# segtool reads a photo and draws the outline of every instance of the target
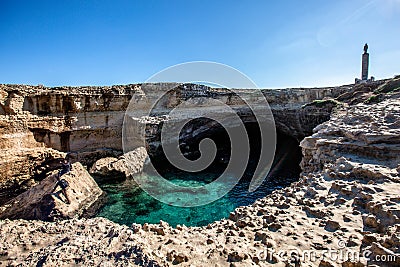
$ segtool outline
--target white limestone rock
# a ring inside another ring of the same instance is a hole
[[[147,157],[148,157],[146,149],[144,147],[140,147],[126,153],[118,158],[109,157],[100,159],[90,168],[89,173],[90,173],[96,176],[107,177],[115,177],[123,179],[142,172],[143,171],[143,167]]]

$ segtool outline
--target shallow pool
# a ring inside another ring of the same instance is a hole
[[[108,194],[108,200],[104,207],[100,210],[97,216],[105,217],[117,223],[129,225],[133,223],[157,223],[161,220],[168,222],[172,226],[179,224],[189,226],[203,226],[220,219],[228,217],[230,213],[237,207],[252,204],[255,200],[270,194],[273,190],[287,186],[296,179],[296,175],[287,175],[285,178],[281,177],[268,177],[256,191],[252,192],[248,192],[249,180],[243,179],[228,193],[223,197],[207,205],[195,207],[177,207],[163,203],[155,199],[141,189],[137,187],[136,183],[128,180],[124,182],[115,184],[100,184],[101,188]],[[173,183],[183,186],[193,187],[203,185],[210,181],[210,177],[214,177],[212,173],[205,173],[193,175],[187,174],[183,177],[171,173],[168,178]],[[151,176],[144,176],[144,178],[151,179]]]

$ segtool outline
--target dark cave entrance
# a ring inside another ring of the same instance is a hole
[[[227,166],[231,155],[231,145],[229,136],[225,129],[220,125],[209,119],[204,118],[200,118],[193,121],[182,129],[180,139],[180,149],[183,155],[188,159],[195,160],[200,157],[199,142],[205,138],[209,138],[213,140],[217,147],[217,153],[215,158],[211,165],[199,173],[200,175],[208,172],[210,179],[206,182],[210,182],[218,177],[223,173]],[[273,164],[267,178],[286,177],[290,177],[292,181],[298,179],[301,171],[300,166],[302,155],[299,143],[296,139],[277,130],[276,135],[276,149]],[[249,180],[251,179],[259,161],[261,149],[261,137],[260,130],[256,122],[246,122],[245,127],[247,132],[250,145],[250,155],[247,167],[244,174],[241,178],[243,180]],[[185,177],[188,173],[173,166],[165,156],[162,147],[153,147],[149,144],[149,158],[159,174],[166,178],[173,176]],[[194,132],[199,131],[199,127],[203,127],[207,125],[208,130],[193,137],[182,140],[183,133],[187,132],[187,128]],[[194,175],[191,172],[190,176]]]

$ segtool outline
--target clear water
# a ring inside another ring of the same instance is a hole
[[[250,182],[243,179],[227,194],[223,197],[209,204],[203,206],[186,208],[169,205],[158,201],[136,186],[134,182],[126,181],[121,183],[111,184],[99,184],[108,196],[108,200],[106,204],[99,212],[97,216],[104,217],[121,224],[131,225],[133,223],[157,223],[161,220],[165,221],[174,226],[181,224],[189,226],[203,226],[226,217],[237,207],[254,203],[255,200],[263,197],[271,193],[274,189],[278,189],[287,186],[296,179],[295,176],[287,175],[286,178],[280,177],[268,177],[256,191],[249,193],[248,188]],[[170,175],[169,180],[174,183],[183,186],[200,186],[209,181],[210,174],[201,174],[191,175],[189,174],[182,177]]]

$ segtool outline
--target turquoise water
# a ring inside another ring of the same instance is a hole
[[[250,181],[243,179],[227,194],[223,197],[207,205],[195,207],[177,207],[160,202],[152,197],[142,190],[133,182],[128,180],[124,182],[115,184],[109,183],[100,184],[101,188],[108,194],[108,200],[106,204],[99,212],[97,216],[105,217],[117,223],[129,225],[133,223],[157,223],[161,220],[165,221],[174,227],[178,224],[190,226],[203,226],[220,219],[228,217],[230,213],[237,207],[252,204],[255,200],[263,197],[269,194],[275,189],[281,188],[289,185],[292,181],[296,180],[295,175],[283,177],[268,177],[260,187],[256,191],[249,193],[248,188]],[[170,181],[178,185],[192,187],[201,186],[209,182],[213,174],[208,173],[192,175],[188,174],[184,177],[174,176],[172,173],[168,178]],[[152,179],[150,176],[144,178]]]

